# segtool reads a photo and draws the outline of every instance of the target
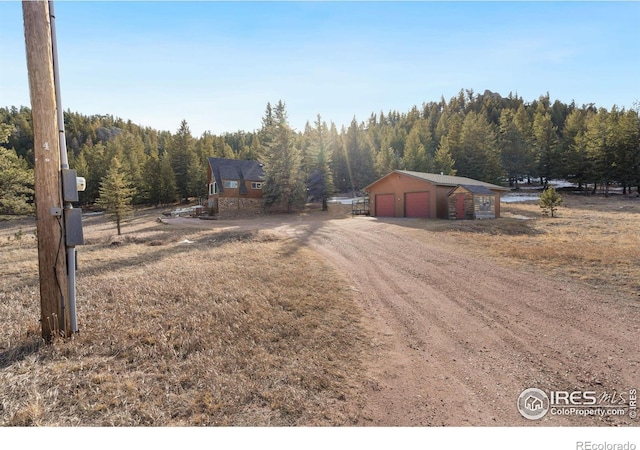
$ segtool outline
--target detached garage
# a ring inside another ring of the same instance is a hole
[[[459,210],[461,214],[460,218],[487,218],[500,216],[500,193],[510,189],[469,178],[409,171],[395,170],[365,188],[370,197],[370,215],[378,217],[399,217],[457,219]],[[475,203],[483,202],[476,211]],[[464,201],[470,199],[471,203],[467,205]]]

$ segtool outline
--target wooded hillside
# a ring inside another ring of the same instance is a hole
[[[425,103],[406,112],[393,111],[373,113],[365,120],[354,118],[350,124],[339,128],[317,116],[301,130],[291,130],[292,139],[287,141],[295,150],[297,164],[309,192],[320,192],[322,197],[334,190],[340,192],[358,191],[393,169],[400,169],[460,175],[495,183],[507,183],[516,188],[521,181],[563,178],[591,188],[619,183],[626,194],[640,185],[640,122],[637,108],[628,110],[613,106],[609,109],[551,101],[548,93],[530,102],[510,93],[507,97],[488,91],[478,95],[471,90],[461,90],[455,98]],[[268,104],[260,129],[193,136],[184,119],[173,132],[144,127],[111,115],[86,115],[69,111],[64,113],[70,166],[87,179],[87,190],[81,194],[81,204],[94,204],[98,197],[100,184],[115,156],[121,163],[123,171],[136,192],[133,202],[137,204],[166,204],[180,199],[207,195],[206,158],[210,156],[247,159],[265,159],[274,153],[273,115]],[[26,107],[0,108],[1,143],[0,165],[20,173],[19,182],[24,188],[0,184],[0,213],[23,212],[23,207],[13,208],[13,197],[30,195],[30,171],[33,166],[33,134],[30,109]],[[287,126],[285,104],[279,101],[276,110]]]

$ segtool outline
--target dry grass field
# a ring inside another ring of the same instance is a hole
[[[33,220],[0,222],[0,408],[0,426],[222,426],[357,425],[368,377],[365,365],[371,354],[371,337],[363,330],[361,307],[349,282],[298,237],[276,231],[273,222],[286,223],[291,231],[305,215],[237,220],[242,226],[221,228],[207,221],[167,225],[157,222],[158,211],[146,210],[123,228],[124,235],[116,239],[114,225],[99,216],[85,219],[85,245],[79,248],[78,303],[80,333],[70,341],[42,345],[40,338],[37,257]],[[557,218],[544,218],[536,202],[504,204],[500,221],[432,221],[392,219],[405,228],[404,234],[430,232],[461,251],[516,268],[534,271],[561,279],[570,278],[598,289],[618,293],[621,300],[637,305],[640,300],[640,241],[638,234],[640,199],[566,196]],[[350,216],[333,204],[334,213],[314,219],[319,221]]]
[[[81,332],[70,342],[40,343],[37,256],[32,222],[0,223],[0,314],[3,332],[0,341],[0,426],[176,426],[221,425],[283,426],[290,425],[350,425],[355,419],[362,374],[360,360],[363,338],[352,296],[342,279],[310,250],[299,248],[283,237],[264,231],[216,231],[164,225],[156,221],[158,212],[143,215],[124,227],[124,236],[115,240],[113,225],[96,216],[85,220],[85,245],[79,249],[78,294],[78,318]],[[18,240],[15,235],[22,228],[24,235]]]
[[[410,226],[440,233],[441,239],[458,244],[462,250],[497,258],[498,262],[515,267],[520,266],[560,278],[566,277],[584,282],[599,290],[611,290],[640,301],[640,198],[616,196],[611,197],[563,194],[563,205],[558,209],[556,218],[543,217],[537,201],[501,204],[501,220],[469,221],[435,221],[415,223]]]
[[[640,197],[595,197],[571,195],[563,195],[563,203],[556,218],[541,217],[540,208],[536,202],[517,203],[506,205],[502,227],[496,234],[482,233],[473,237],[474,242],[487,248],[491,255],[500,257],[510,264],[516,262],[561,279],[567,277],[585,282],[597,290],[618,292],[621,296],[640,302],[640,233],[638,227],[640,223]],[[458,239],[462,236],[453,233]]]

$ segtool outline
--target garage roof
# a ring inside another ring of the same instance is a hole
[[[478,185],[459,185],[462,187],[466,189],[470,192],[474,194],[483,195],[496,195],[496,193],[490,190],[486,186]]]
[[[455,187],[459,185],[468,186],[483,186],[489,189],[491,189],[507,191],[511,189],[489,183],[465,177],[420,172],[401,170],[394,170],[394,171],[385,176],[366,187],[364,190],[368,190],[372,186],[381,180],[395,173],[407,175],[416,178],[422,179],[436,185]]]

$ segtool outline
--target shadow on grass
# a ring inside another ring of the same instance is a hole
[[[41,346],[44,345],[42,339],[37,339],[33,338],[30,340],[22,343],[12,348],[7,349],[0,353],[0,369],[4,369],[12,365],[17,362],[21,361],[32,354],[37,353]]]
[[[291,237],[285,246],[282,255],[285,256],[290,256],[294,254],[302,247],[306,246],[311,238],[322,229],[324,225],[324,221],[314,221],[303,224],[299,223],[295,227],[291,229]]]
[[[168,230],[163,234],[155,233],[148,237],[137,237],[135,233],[124,237],[120,240],[109,243],[92,245],[91,251],[85,252],[85,256],[90,256],[94,252],[116,252],[127,249],[132,245],[141,245],[139,254],[132,256],[128,255],[118,259],[112,259],[100,263],[94,262],[85,269],[80,265],[79,273],[89,275],[110,271],[122,270],[131,267],[143,266],[153,263],[157,263],[168,257],[189,253],[189,257],[198,257],[197,252],[237,242],[264,242],[277,240],[276,236],[266,233],[261,233],[261,230],[227,230],[223,231],[205,230],[199,230],[195,233],[188,234],[181,230]]]
[[[444,232],[455,232],[473,234],[500,235],[509,235],[513,236],[522,235],[535,235],[544,234],[544,232],[535,228],[531,220],[527,220],[507,218],[476,220],[456,220],[434,219],[392,218],[376,218],[378,221],[403,227],[422,230],[439,233]]]

